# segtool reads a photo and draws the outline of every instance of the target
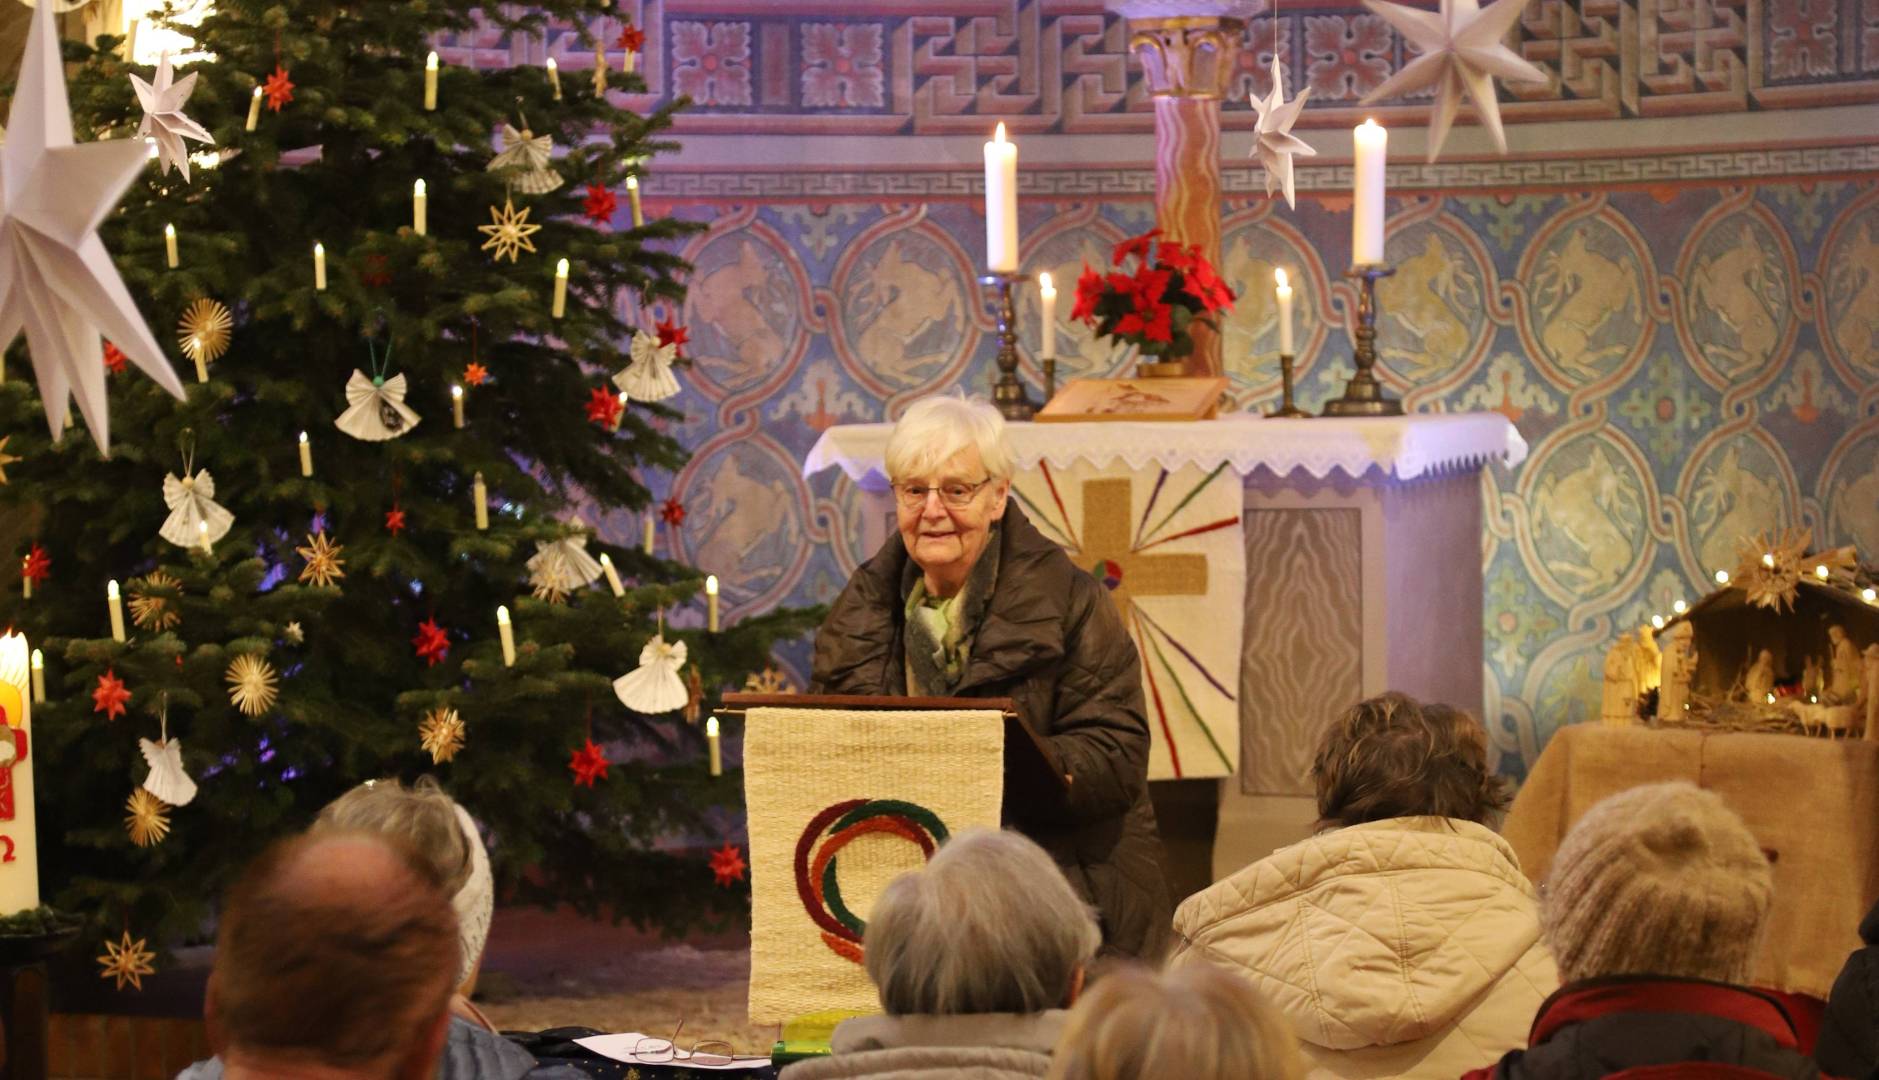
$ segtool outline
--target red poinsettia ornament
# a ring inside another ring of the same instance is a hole
[[[610,224],[619,204],[617,198],[611,190],[603,185],[591,184],[587,186],[583,210],[584,216],[598,226]]]
[[[745,880],[747,865],[737,845],[728,843],[722,848],[714,850],[710,858],[710,866],[716,880],[716,884],[723,887],[731,887],[734,882]]]
[[[606,757],[603,749],[588,738],[583,747],[575,750],[571,756],[569,767],[576,785],[592,788],[596,779],[606,779],[608,772],[608,768],[611,763]]]
[[[412,640],[416,655],[426,660],[428,666],[435,666],[446,658],[449,646],[448,634],[436,621],[434,617],[420,625],[418,632]]]
[[[1162,239],[1159,229],[1120,242],[1111,253],[1114,270],[1103,275],[1085,263],[1077,284],[1071,318],[1088,324],[1099,334],[1136,347],[1144,355],[1166,358],[1187,356],[1195,347],[1189,328],[1195,321],[1217,328],[1219,315],[1232,309],[1234,294],[1197,247]],[[1128,261],[1135,260],[1133,272],[1127,272]]]
[[[609,429],[616,427],[623,410],[617,394],[605,387],[592,389],[585,407],[586,418],[591,422]]]
[[[104,713],[108,719],[115,719],[125,713],[127,704],[132,696],[121,680],[115,676],[114,670],[108,669],[106,673],[99,676],[97,685],[93,692],[94,712]]]

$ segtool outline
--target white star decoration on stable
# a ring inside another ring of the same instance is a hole
[[[1507,151],[1493,80],[1495,76],[1520,81],[1547,82],[1544,71],[1514,53],[1502,41],[1522,12],[1527,0],[1496,0],[1483,10],[1477,0],[1441,0],[1439,12],[1423,11],[1377,0],[1364,0],[1366,8],[1392,23],[1408,42],[1421,50],[1421,54],[1364,97],[1362,104],[1389,98],[1439,83],[1430,120],[1428,162],[1436,161],[1465,91],[1501,153]]]
[[[147,83],[134,73],[129,78],[145,115],[137,132],[140,137],[155,138],[160,168],[165,175],[172,166],[177,169],[186,183],[190,181],[188,152],[183,140],[187,138],[214,145],[211,134],[181,111],[195,88],[197,74],[193,72],[179,80],[174,80],[168,51],[162,54],[154,75],[154,82]]]
[[[1288,104],[1283,99],[1284,84],[1279,60],[1275,53],[1272,62],[1272,89],[1270,97],[1262,101],[1258,96],[1250,96],[1250,103],[1259,116],[1255,131],[1254,153],[1266,171],[1266,194],[1270,197],[1276,185],[1282,187],[1289,208],[1295,209],[1294,155],[1315,156],[1315,149],[1290,132],[1310,92],[1309,86]]]
[[[52,6],[40,3],[34,11],[4,145],[0,145],[0,349],[7,348],[23,330],[52,436],[61,437],[73,395],[101,452],[109,449],[109,423],[101,333],[174,397],[183,398],[185,388],[165,358],[95,231],[143,166],[148,154],[141,140],[125,139],[75,145]]]

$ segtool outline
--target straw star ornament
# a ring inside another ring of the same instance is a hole
[[[104,979],[115,979],[117,989],[121,990],[127,982],[134,988],[141,991],[141,976],[154,974],[154,953],[146,948],[146,939],[139,938],[133,941],[128,931],[124,931],[121,943],[104,942],[105,954],[96,958],[102,969],[100,977]]]
[[[506,257],[513,263],[519,261],[519,253],[525,250],[533,254],[537,249],[530,237],[543,226],[528,223],[529,209],[515,210],[511,198],[506,197],[503,209],[490,208],[492,224],[477,226],[478,230],[490,238],[479,249],[493,252],[492,259],[498,261]]]
[[[1425,11],[1379,0],[1364,0],[1366,8],[1390,22],[1421,54],[1363,97],[1363,105],[1435,85],[1436,100],[1430,120],[1428,162],[1436,161],[1465,92],[1501,153],[1508,152],[1493,78],[1532,82],[1548,82],[1547,74],[1502,44],[1528,0],[1495,0],[1483,9],[1477,0],[1441,0],[1439,11]]]
[[[251,654],[243,654],[232,661],[224,675],[229,687],[231,703],[247,716],[258,717],[272,707],[278,696],[276,672],[264,658]]]
[[[299,582],[322,587],[331,586],[345,577],[344,570],[343,545],[331,542],[323,530],[307,537],[308,545],[296,548],[297,553],[306,560],[306,565],[297,577]]]
[[[419,724],[419,733],[422,748],[431,755],[435,765],[453,760],[464,744],[466,732],[465,725],[457,710],[446,707],[439,707],[427,714]]]
[[[163,801],[141,787],[134,790],[127,801],[125,823],[128,834],[133,843],[140,847],[149,847],[161,842],[170,830],[167,808]]]
[[[12,435],[0,436],[0,484],[5,484],[9,482],[4,468],[9,464],[17,463],[22,458],[6,453],[6,446]]]

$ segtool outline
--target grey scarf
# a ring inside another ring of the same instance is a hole
[[[905,648],[910,694],[926,696],[948,696],[955,692],[963,680],[974,636],[990,603],[996,581],[999,559],[1000,529],[995,523],[989,530],[985,546],[959,594],[934,606],[925,588],[923,571],[910,558],[903,573],[902,588],[905,604]]]

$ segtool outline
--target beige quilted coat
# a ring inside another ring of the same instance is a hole
[[[1453,1078],[1523,1046],[1537,1007],[1558,985],[1557,969],[1539,938],[1536,895],[1508,844],[1487,827],[1452,818],[1398,818],[1330,831],[1275,852],[1184,901],[1173,920],[1178,940],[1171,964],[1211,961],[1246,975],[1286,1017],[1311,1067],[1311,1078]]]

